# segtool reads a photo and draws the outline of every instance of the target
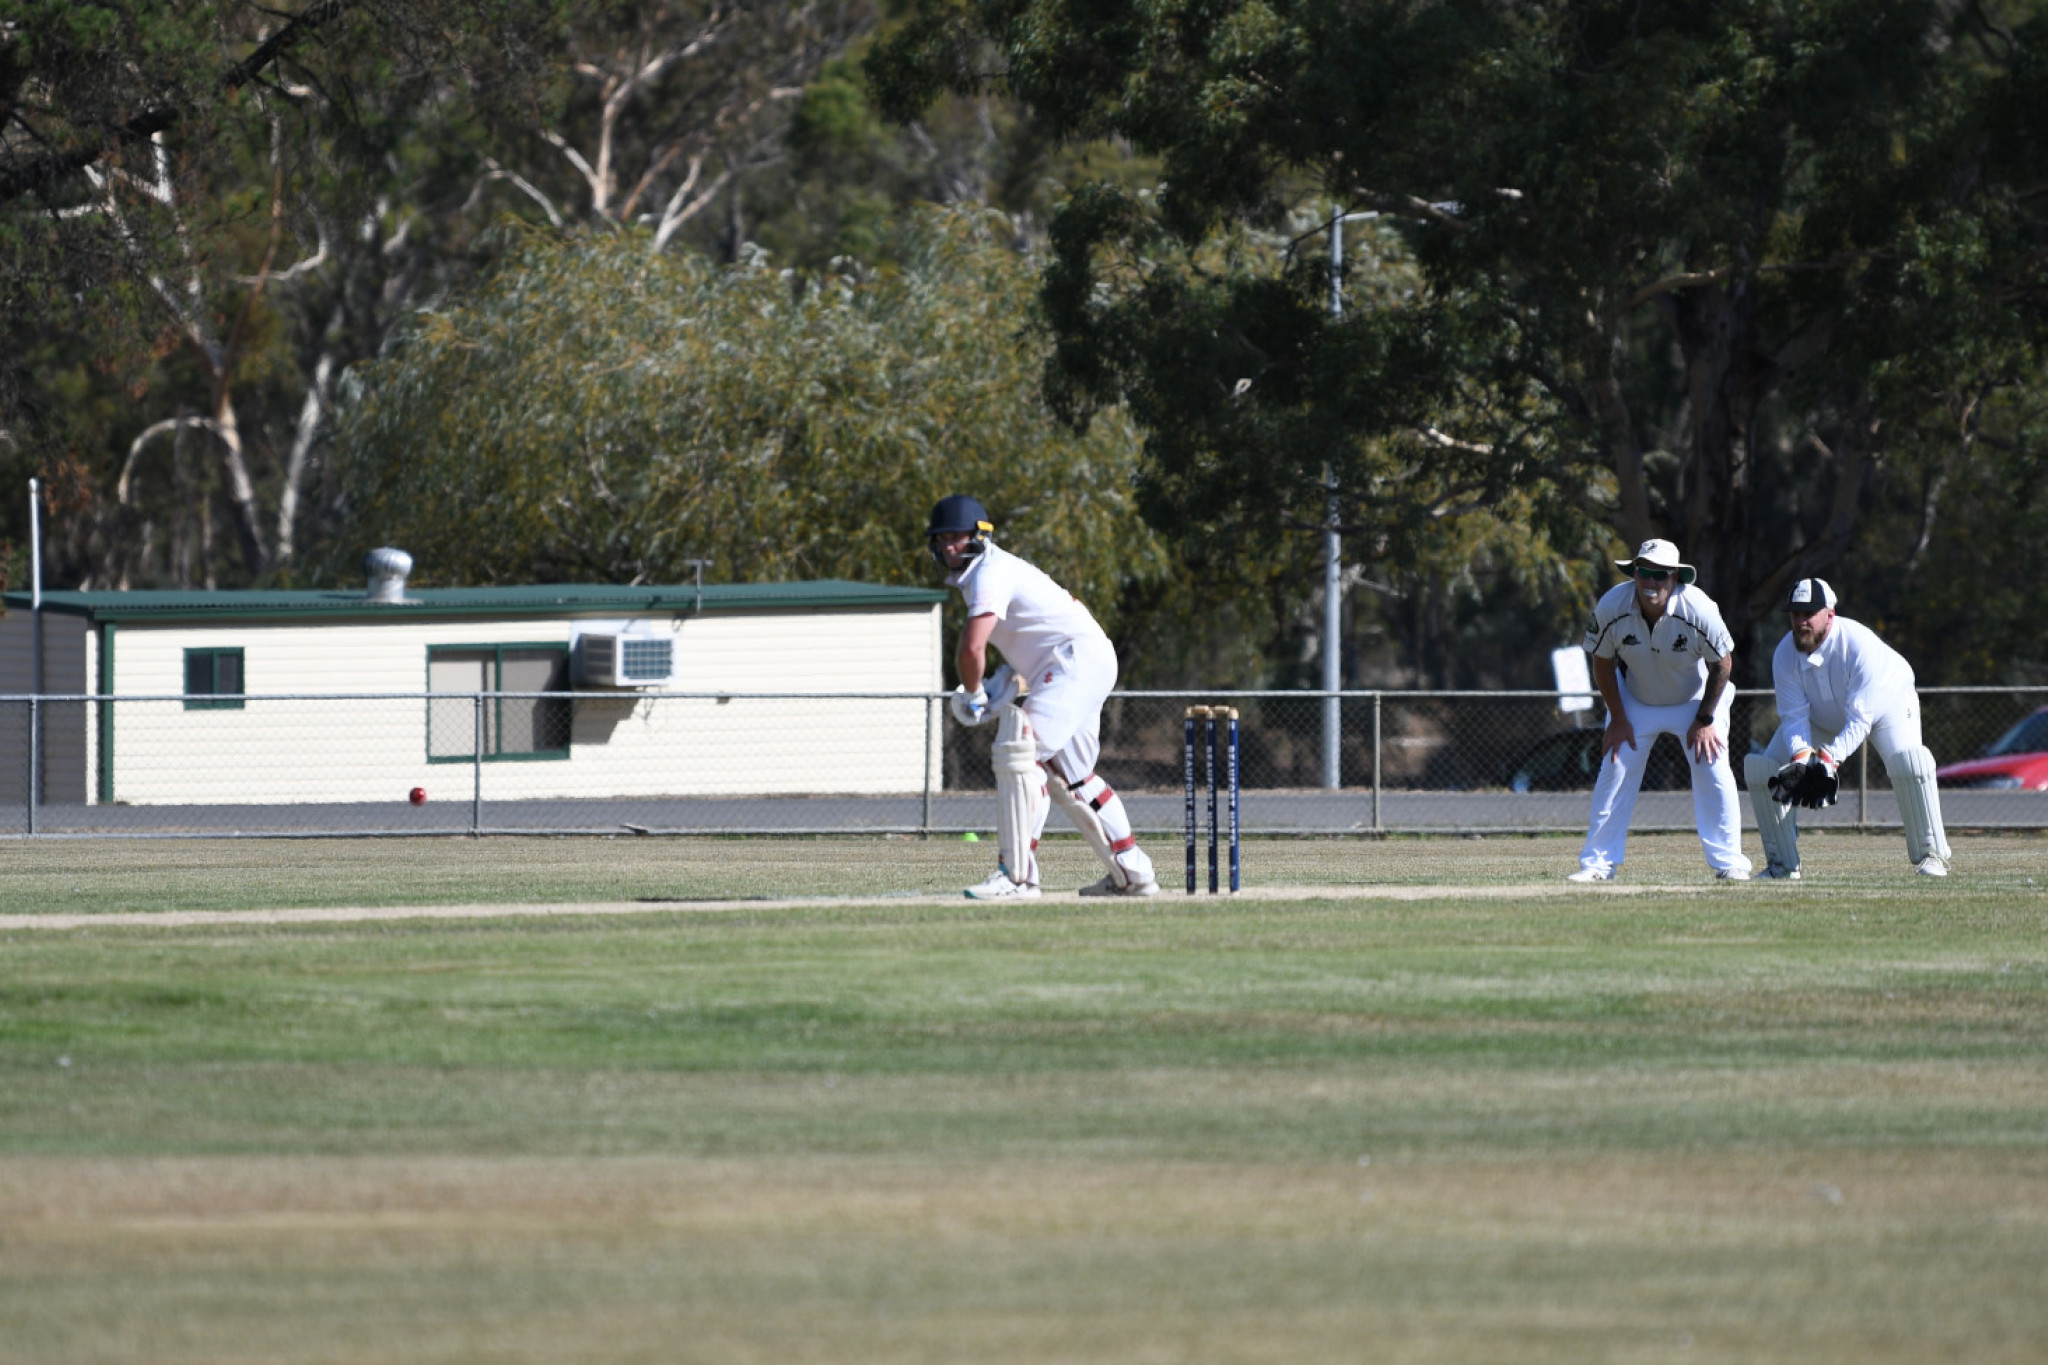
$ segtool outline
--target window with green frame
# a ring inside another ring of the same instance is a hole
[[[184,677],[185,709],[240,709],[244,707],[244,651],[240,648],[189,648],[184,651]],[[201,700],[197,698],[219,698],[211,700]]]
[[[569,648],[566,644],[519,643],[515,644],[428,646],[428,692],[463,694],[429,699],[427,758],[431,762],[472,762],[478,751],[479,718],[474,693],[563,693],[562,698],[523,696],[485,696],[481,716],[482,757],[487,761],[568,758],[573,707],[569,694]]]

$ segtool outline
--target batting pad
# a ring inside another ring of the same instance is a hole
[[[1885,765],[1893,786],[1906,839],[1909,861],[1917,864],[1932,853],[1946,863],[1951,860],[1951,850],[1945,837],[1935,776],[1936,762],[1930,750],[1923,746],[1901,750],[1885,756]]]
[[[1744,763],[1744,778],[1750,792],[1760,840],[1768,866],[1786,871],[1797,870],[1800,865],[1797,844],[1796,808],[1779,802],[1771,795],[1768,783],[1777,768],[1765,754],[1757,753],[1746,756]]]
[[[1081,834],[1098,857],[1121,882],[1122,875],[1116,865],[1111,846],[1111,837],[1099,816],[1086,802],[1077,797],[1064,781],[1054,778],[1047,783],[1052,804],[1057,805]]]
[[[998,842],[1003,865],[1014,883],[1036,885],[1040,882],[1035,851],[1049,809],[1046,774],[1036,760],[1036,743],[1023,710],[1013,705],[1002,708],[992,754],[998,799]]]

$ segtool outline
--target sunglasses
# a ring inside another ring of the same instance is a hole
[[[1656,569],[1638,566],[1635,570],[1635,576],[1639,579],[1660,582],[1667,580],[1672,576],[1672,571],[1664,569]]]

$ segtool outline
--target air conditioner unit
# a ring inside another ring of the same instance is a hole
[[[576,653],[577,681],[589,685],[630,688],[667,686],[675,676],[674,639],[669,636],[591,633],[578,636]]]

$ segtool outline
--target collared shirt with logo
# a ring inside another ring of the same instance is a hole
[[[1664,612],[1654,624],[1645,619],[1637,602],[1635,584],[1629,581],[1615,585],[1599,599],[1581,646],[1596,658],[1614,659],[1630,693],[1638,701],[1652,706],[1674,705],[1703,698],[1709,664],[1731,655],[1734,642],[1714,601],[1695,585],[1678,584],[1671,590]]]

